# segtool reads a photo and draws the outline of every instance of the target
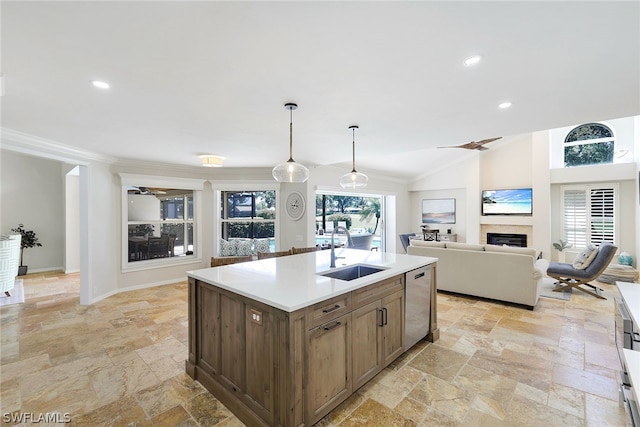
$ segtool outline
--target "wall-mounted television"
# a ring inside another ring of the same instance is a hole
[[[483,216],[492,215],[512,215],[531,216],[533,212],[532,188],[522,188],[518,189],[482,190],[482,204],[481,208]]]

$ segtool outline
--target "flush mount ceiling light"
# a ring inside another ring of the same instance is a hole
[[[107,83],[103,81],[96,80],[92,80],[91,82],[94,87],[102,89],[109,89],[110,87],[111,86]]]
[[[342,188],[354,189],[366,187],[368,182],[368,177],[364,174],[356,171],[355,162],[355,130],[360,127],[356,125],[353,125],[348,128],[352,130],[352,134],[353,138],[352,143],[352,171],[342,176],[340,180],[340,184]]]
[[[288,103],[284,105],[290,112],[290,156],[288,161],[279,164],[273,168],[272,173],[275,180],[279,182],[302,183],[306,181],[309,177],[309,170],[303,165],[294,161],[292,154],[292,148],[293,144],[292,139],[292,111],[297,108],[297,104],[293,103]]]
[[[498,105],[498,108],[502,109],[506,109],[511,107],[512,105],[512,103],[510,102],[503,102]]]
[[[224,157],[219,156],[215,155],[200,155],[199,157],[201,158],[202,162],[202,166],[207,167],[222,167],[223,163]]]
[[[481,60],[483,58],[479,55],[473,55],[468,57],[463,60],[463,64],[468,67],[471,66],[478,64]]]

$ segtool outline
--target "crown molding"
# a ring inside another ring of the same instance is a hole
[[[109,164],[117,162],[116,158],[95,153],[66,145],[50,140],[7,128],[1,128],[1,148],[8,150],[30,155],[57,160],[65,162],[85,164],[91,162],[100,162]]]

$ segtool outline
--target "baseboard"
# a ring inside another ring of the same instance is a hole
[[[121,293],[149,288],[161,286],[174,284],[178,284],[182,282],[186,282],[187,278],[186,276],[181,279],[171,279],[163,281],[149,283],[132,286],[124,288],[115,289],[107,293],[91,299],[91,304],[92,304],[114,295]]]

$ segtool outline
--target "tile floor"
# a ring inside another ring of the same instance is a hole
[[[609,300],[600,300],[574,291],[570,301],[542,298],[533,311],[490,302],[443,294],[438,295],[440,338],[436,343],[419,343],[320,422],[319,426],[630,426],[630,422],[618,403],[617,381],[619,364],[614,346],[613,296],[618,294],[614,285],[602,285]],[[90,306],[79,306],[79,275],[49,274],[25,276],[25,304],[0,308],[0,415],[3,425],[12,424],[6,414],[37,416],[58,412],[60,419],[67,413],[73,426],[240,426],[244,425],[197,383],[184,374],[184,361],[187,356],[187,282],[118,294]]]

